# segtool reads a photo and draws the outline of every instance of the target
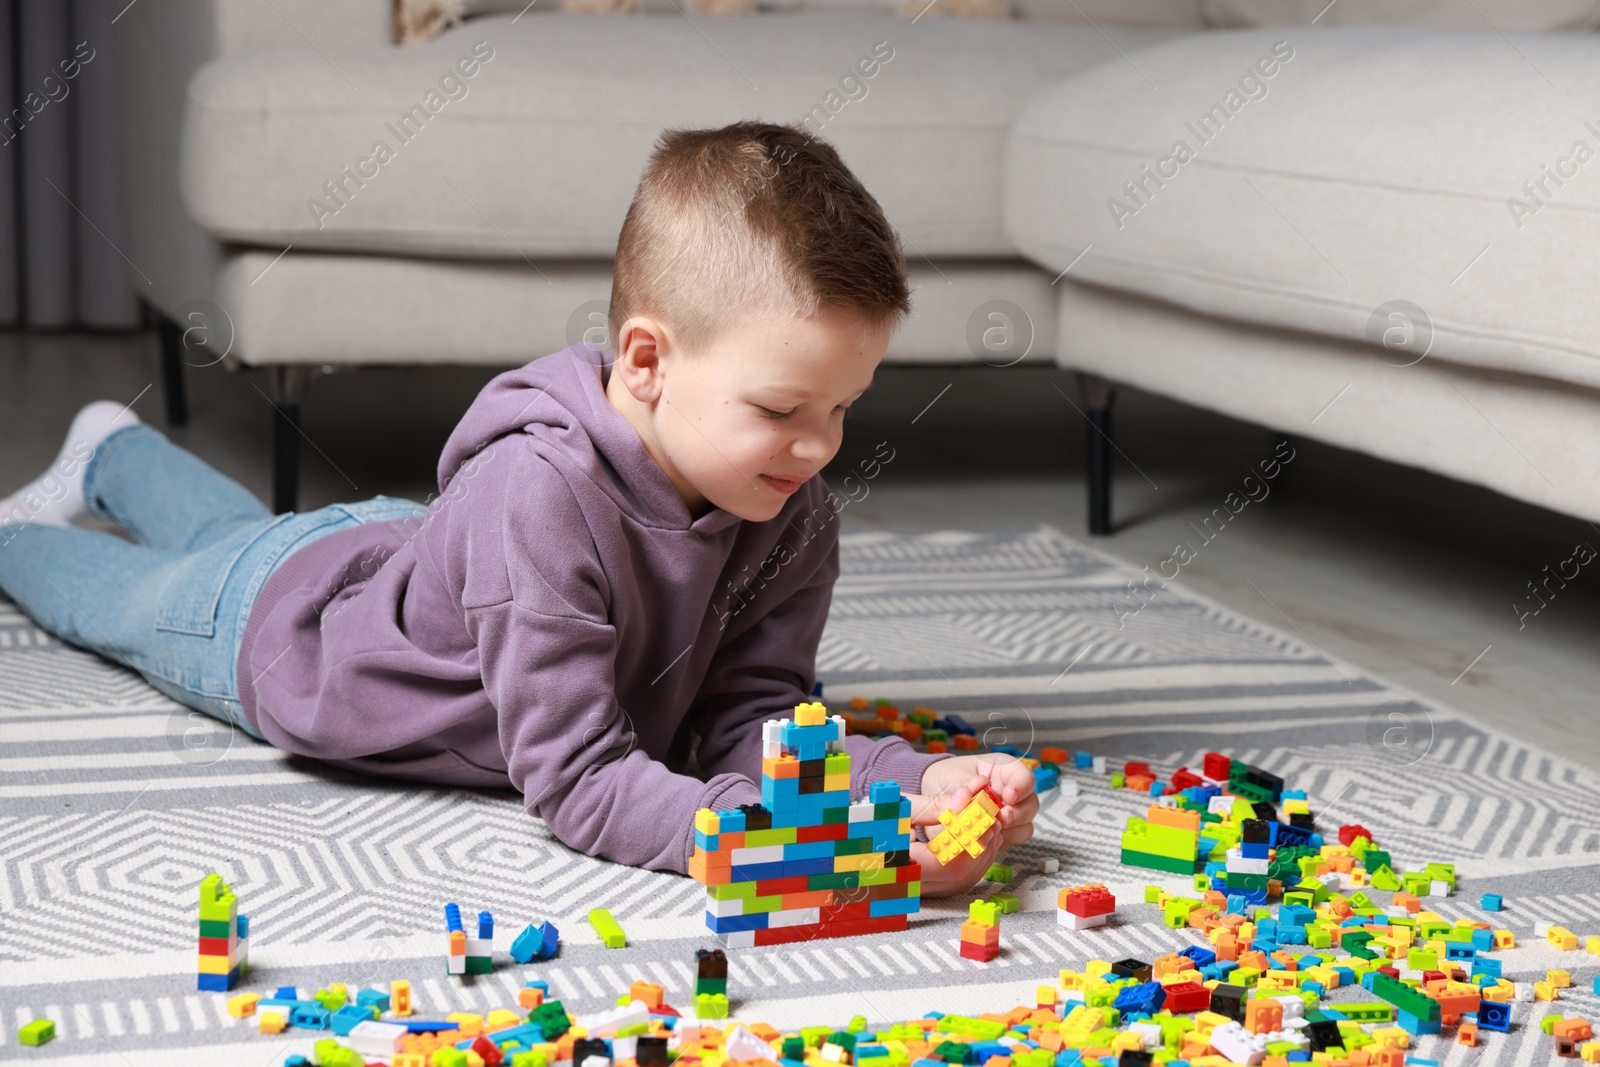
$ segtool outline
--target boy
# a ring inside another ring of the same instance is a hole
[[[900,245],[878,206],[830,148],[792,127],[743,122],[720,130],[666,132],[655,147],[621,231],[608,324],[615,352],[577,345],[492,379],[453,431],[437,468],[441,495],[427,507],[387,498],[269,519],[147,426],[119,426],[100,439],[82,473],[82,507],[169,541],[203,542],[194,514],[175,514],[195,492],[220,498],[225,537],[201,548],[206,564],[151,563],[146,570],[188,566],[156,581],[124,558],[116,563],[134,576],[102,595],[106,615],[138,603],[139,581],[150,588],[151,634],[90,632],[39,579],[83,569],[104,546],[58,544],[49,534],[104,535],[32,524],[0,550],[0,585],[47,628],[138,668],[157,686],[282,748],[352,769],[442,784],[513,787],[567,846],[634,866],[686,871],[695,810],[758,803],[762,724],[807,699],[838,564],[838,521],[819,473],[841,446],[843,413],[868,387],[894,325],[911,309]],[[1032,835],[1032,773],[1011,758],[921,756],[902,741],[850,738],[855,792],[888,778],[913,795],[914,821],[927,826],[989,782],[1007,803],[982,855],[940,866],[920,843],[924,896],[964,892],[977,882],[997,852]],[[693,755],[706,781],[681,773]],[[228,678],[215,665],[232,654]]]

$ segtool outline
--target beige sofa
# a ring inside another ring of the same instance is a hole
[[[276,507],[293,507],[299,397],[320,370],[394,363],[516,364],[590,336],[603,316],[616,233],[646,154],[661,128],[809,116],[880,199],[909,250],[917,310],[890,346],[890,360],[909,362],[1052,360],[1079,373],[1090,451],[1091,530],[1110,529],[1110,403],[1118,382],[1480,484],[1572,514],[1600,518],[1600,493],[1584,478],[1600,436],[1592,299],[1600,161],[1572,162],[1575,140],[1599,148],[1595,16],[1582,0],[1368,0],[1019,1],[1030,17],[1007,21],[896,17],[886,10],[824,3],[739,17],[603,16],[534,11],[473,17],[425,45],[391,44],[388,0],[153,0],[132,7],[116,24],[125,130],[130,256],[152,280],[140,290],[164,319],[169,413],[181,421],[183,363],[269,368],[275,389]],[[874,50],[883,58],[872,78],[843,81]]]
[[[1058,362],[1275,428],[1445,474],[1585,519],[1600,517],[1600,306],[1592,296],[1600,254],[1600,36],[1382,27],[1278,27],[1193,35],[1098,67],[1037,95],[1014,124],[1008,145],[1005,197],[1008,231],[1026,255],[1050,269],[1073,268],[1059,286]]]
[[[538,12],[475,17],[420,46],[391,44],[387,0],[163,0],[133,6],[117,24],[125,128],[142,132],[128,140],[129,255],[153,281],[140,291],[164,318],[169,411],[181,420],[183,364],[270,367],[276,389],[275,507],[293,508],[300,395],[322,367],[415,363],[518,364],[575,342],[603,318],[617,233],[649,149],[662,128],[714,126],[753,116],[787,122],[809,114],[878,198],[904,240],[913,277],[915,313],[894,339],[888,359],[913,362],[1049,360],[1056,356],[1053,274],[1020,256],[1003,223],[1001,167],[1010,120],[1039,92],[1077,72],[1200,25],[1198,0],[1154,9],[1175,27],[1127,27],[1054,19],[1004,21],[898,18],[885,10],[822,8],[719,18],[655,14],[609,16]],[[875,47],[878,72],[827,100]],[[411,111],[453,71],[455,78],[426,119]],[[393,158],[371,162],[376,141],[387,141]]]

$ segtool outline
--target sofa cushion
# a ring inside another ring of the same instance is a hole
[[[1204,0],[1204,13],[1210,25],[1226,27],[1257,26],[1284,26],[1305,27],[1313,22],[1322,27],[1388,24],[1439,29],[1496,30],[1501,32],[1588,31],[1600,24],[1600,7],[1591,0],[1413,0],[1285,0]]]
[[[230,249],[218,271],[215,303],[189,305],[211,317],[219,348],[248,364],[473,364],[511,366],[584,340],[608,346],[603,323],[613,275],[611,260],[546,261],[536,266],[514,262],[291,251],[281,255],[269,249]],[[915,259],[908,267],[913,312],[890,339],[885,361],[924,364],[982,362],[1000,369],[1021,361],[1048,362],[1056,358],[1056,291],[1049,276],[1023,260],[947,260],[938,266]]]
[[[519,260],[550,256],[610,256],[646,157],[663,127],[715,127],[751,117],[790,122],[823,105],[817,126],[878,199],[906,240],[908,256],[1015,255],[1000,218],[1000,164],[1008,123],[1036,92],[1096,63],[1174,35],[1171,31],[1050,22],[926,19],[913,23],[883,12],[807,12],[736,18],[555,14],[475,18],[418,47],[329,45],[262,49],[217,60],[190,81],[180,173],[187,210],[214,237],[262,245]],[[494,55],[441,92],[440,83],[482,40]],[[438,113],[412,120],[403,143],[392,128],[432,90]],[[334,213],[324,185],[336,180],[350,193]],[[856,65],[884,55],[872,78],[860,78]],[[373,155],[380,140],[389,146],[386,163]],[[360,187],[342,170],[367,172]]]
[[[1034,99],[1014,125],[1006,156],[1006,223],[1015,244],[1048,269],[1214,314],[1399,347],[1378,353],[1395,364],[1428,356],[1600,385],[1600,305],[1591,294],[1600,256],[1600,39],[1584,35],[1523,36],[1352,28],[1321,30],[1215,32],[1167,43],[1071,78]]]

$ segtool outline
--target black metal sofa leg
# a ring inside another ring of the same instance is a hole
[[[293,512],[297,506],[300,427],[300,407],[314,370],[311,366],[279,366],[270,369],[273,400],[276,409],[273,433],[273,510],[277,513]]]
[[[1106,535],[1112,532],[1111,511],[1111,451],[1111,410],[1116,388],[1112,383],[1092,375],[1080,373],[1076,375],[1079,394],[1082,398],[1087,418],[1086,441],[1088,495],[1088,530],[1091,535]]]
[[[180,427],[187,423],[187,415],[183,369],[183,358],[182,331],[179,325],[163,316],[159,321],[159,329],[164,399],[168,427]]]

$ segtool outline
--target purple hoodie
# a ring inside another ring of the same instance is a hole
[[[249,613],[236,665],[244,716],[275,746],[350,769],[444,785],[517,788],[527,808],[571,848],[631,865],[685,872],[693,846],[693,812],[760,802],[761,725],[810,697],[818,645],[838,571],[838,514],[820,475],[811,479],[767,522],[749,522],[717,507],[695,520],[634,429],[604,396],[613,353],[578,345],[497,376],[482,390],[451,435],[438,465],[439,495],[418,519],[373,523],[323,536],[291,554],[265,582]],[[924,767],[942,757],[917,754],[905,741],[850,738],[853,791],[888,778],[917,793]],[[706,781],[683,774],[696,741],[695,759]]]

